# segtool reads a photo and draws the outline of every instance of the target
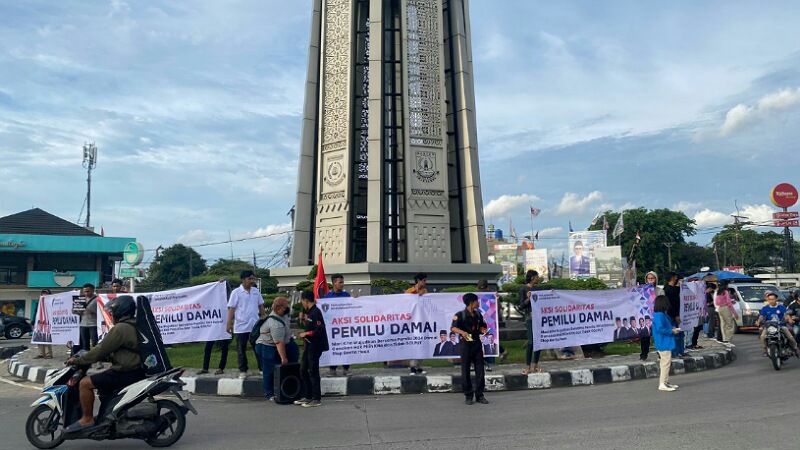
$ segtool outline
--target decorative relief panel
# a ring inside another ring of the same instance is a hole
[[[349,99],[348,90],[350,73],[351,41],[351,0],[326,0],[325,15],[324,44],[323,71],[324,75],[323,92],[322,124],[323,128],[323,149],[333,144],[339,144],[343,149],[346,145],[349,109]]]
[[[442,64],[440,56],[440,31],[439,16],[440,0],[407,0],[407,71],[409,114],[410,120],[409,127],[412,145],[420,145],[438,147],[442,147],[442,113],[441,88]]]
[[[449,244],[448,240],[449,232],[447,228],[442,226],[418,225],[413,227],[415,239],[414,251],[415,259],[419,260],[423,259],[430,260],[449,258]]]
[[[344,262],[344,226],[333,226],[331,227],[321,227],[317,229],[317,242],[322,251],[323,261],[334,263]]]

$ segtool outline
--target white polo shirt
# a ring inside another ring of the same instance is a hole
[[[260,293],[256,287],[252,286],[249,293],[241,285],[232,291],[227,306],[230,308],[235,308],[234,319],[234,333],[249,333],[258,320],[259,314],[259,306],[263,304],[263,299]]]

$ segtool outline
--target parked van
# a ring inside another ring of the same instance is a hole
[[[783,304],[785,299],[783,293],[773,284],[734,282],[728,285],[729,289],[733,289],[737,295],[731,297],[734,304],[734,308],[739,313],[739,318],[736,322],[736,332],[750,330],[758,330],[757,323],[761,308],[766,304],[765,295],[768,290],[778,295],[779,304]]]

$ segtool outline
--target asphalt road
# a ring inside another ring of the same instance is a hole
[[[800,389],[800,360],[792,359],[778,373],[761,354],[756,335],[735,336],[737,361],[728,366],[711,371],[674,376],[671,381],[681,387],[673,393],[657,391],[657,379],[584,387],[533,391],[488,393],[489,405],[464,405],[462,394],[435,394],[355,397],[323,400],[323,407],[311,409],[276,405],[257,400],[194,396],[193,402],[201,415],[190,416],[186,434],[173,448],[288,449],[317,448],[378,449],[594,448],[717,449],[745,448],[776,449],[794,445],[791,436],[798,425],[792,394]],[[5,382],[0,383],[0,449],[31,448],[24,437],[24,422],[38,391]],[[148,448],[142,441],[119,441],[112,444],[71,440],[60,447],[65,449]]]

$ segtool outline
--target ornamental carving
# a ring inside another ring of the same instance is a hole
[[[412,138],[421,138],[438,139],[441,145],[442,131],[441,72],[439,14],[440,0],[407,0],[407,66],[409,117],[409,130]]]
[[[323,90],[323,145],[340,141],[346,141],[348,120],[348,89],[350,73],[351,41],[351,0],[327,0],[325,10],[323,70],[324,77]]]

